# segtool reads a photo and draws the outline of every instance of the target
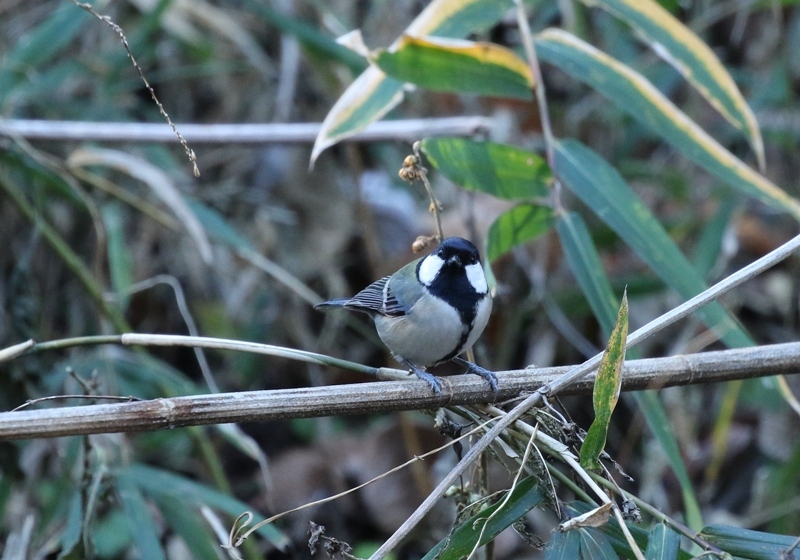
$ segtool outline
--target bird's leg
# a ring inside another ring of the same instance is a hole
[[[467,368],[468,372],[479,376],[483,378],[488,382],[493,393],[497,393],[499,389],[497,377],[495,373],[479,366],[469,361],[459,357],[456,357],[451,360]]]
[[[436,395],[441,395],[441,383],[436,376],[420,368],[404,358],[400,358],[399,361],[404,365],[409,368],[410,372],[415,374],[420,379],[428,383]]]

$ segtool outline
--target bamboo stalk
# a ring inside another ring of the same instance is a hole
[[[27,139],[89,141],[178,143],[178,139],[169,125],[157,123],[65,121],[0,119],[0,136],[20,136]],[[280,143],[313,143],[321,127],[321,123],[245,123],[241,124],[181,124],[177,125],[186,141],[194,144],[203,143],[275,144]],[[347,142],[402,141],[413,142],[422,137],[439,136],[473,136],[486,133],[492,128],[492,118],[479,116],[381,121],[375,122],[358,134],[343,140]]]
[[[209,424],[371,413],[430,408],[439,406],[499,401],[526,395],[558,378],[571,367],[556,367],[498,372],[500,391],[495,398],[482,379],[464,375],[445,378],[450,388],[440,396],[433,394],[426,383],[419,381],[390,381],[319,387],[189,396],[112,404],[106,404],[0,413],[0,440],[23,439],[104,433],[146,431]],[[626,362],[623,372],[623,391],[636,390],[768,376],[800,372],[800,342],[633,361]],[[560,394],[591,393],[593,380],[591,376],[569,383]],[[397,375],[398,370],[379,370],[381,374]]]

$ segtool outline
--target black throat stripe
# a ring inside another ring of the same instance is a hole
[[[443,300],[454,308],[459,314],[463,323],[471,327],[476,317],[478,303],[487,295],[477,293],[467,277],[464,268],[458,265],[445,263],[434,280],[428,287],[429,293]],[[420,268],[418,264],[417,275]]]

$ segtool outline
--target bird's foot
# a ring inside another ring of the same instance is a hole
[[[403,364],[409,368],[410,372],[415,374],[420,379],[428,383],[432,390],[437,396],[441,395],[442,386],[440,381],[437,377],[414,365],[413,363],[403,360]]]
[[[488,382],[493,393],[498,393],[499,389],[497,377],[495,373],[469,361],[459,357],[453,359],[453,361],[467,368],[467,373],[478,375]]]

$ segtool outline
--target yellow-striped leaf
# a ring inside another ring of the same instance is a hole
[[[557,29],[547,29],[536,37],[536,46],[539,57],[589,85],[661,136],[679,151],[722,180],[746,194],[772,206],[791,213],[795,218],[800,219],[800,202],[792,197],[730,153],[677,107],[639,73],[571,34]]]
[[[615,326],[609,339],[598,370],[593,392],[593,404],[595,417],[580,449],[580,464],[586,469],[596,471],[601,469],[599,457],[605,446],[609,423],[620,393],[622,367],[624,362],[628,329],[628,306],[627,295],[623,294],[622,301],[619,309]]]
[[[765,167],[763,142],[756,118],[730,75],[708,45],[693,32],[654,0],[581,0],[587,5],[600,7],[626,22],[636,30],[638,35],[648,43],[655,53],[675,68],[730,122],[747,136],[755,153],[761,170]]]
[[[347,89],[327,115],[315,142],[310,159],[312,165],[322,151],[341,140],[353,135],[362,130],[369,124],[381,118],[403,100],[404,83],[388,76],[378,68],[371,65]],[[471,33],[481,31],[494,25],[514,4],[513,0],[433,0],[417,17],[405,31],[405,35],[418,36],[433,35],[446,38],[463,38]],[[399,39],[388,50],[394,50],[399,43]]]
[[[421,148],[433,166],[454,183],[469,190],[487,193],[499,198],[515,200],[522,200],[548,196],[549,192],[548,186],[552,178],[551,172],[544,159],[538,154],[511,146],[490,142],[480,142],[461,138],[441,137],[422,140]]]
[[[353,135],[362,130],[371,123],[380,119],[403,100],[404,92],[404,83],[388,76],[377,67],[370,65],[347,89],[328,112],[316,139],[311,156],[312,165],[321,152],[343,139]]]
[[[510,49],[491,43],[429,37],[421,38],[404,35],[394,49],[376,51],[373,56],[374,63],[388,75],[399,80],[412,83],[430,90],[532,100],[533,77],[528,65]]]

